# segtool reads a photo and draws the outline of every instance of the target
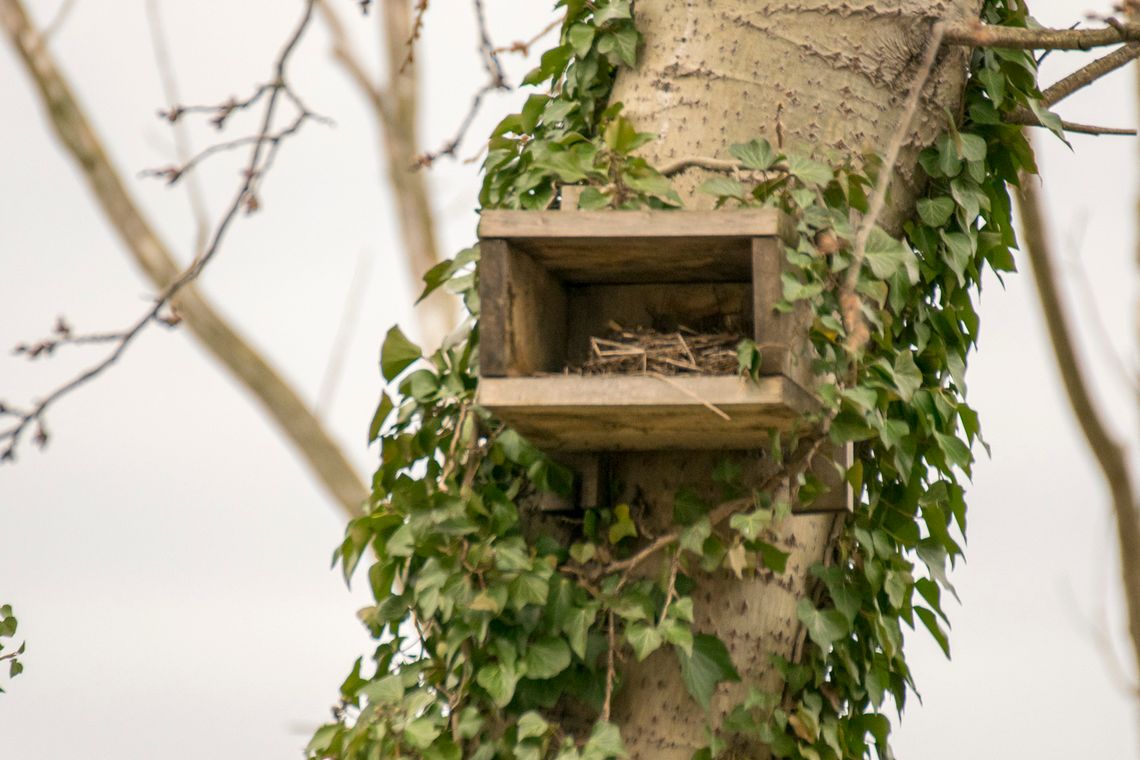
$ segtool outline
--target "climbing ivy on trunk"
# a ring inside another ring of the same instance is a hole
[[[359,613],[377,645],[343,680],[334,720],[317,731],[307,750],[312,758],[542,758],[604,760],[625,756],[620,728],[608,720],[610,698],[621,682],[621,661],[672,649],[699,720],[719,683],[741,678],[723,642],[693,627],[693,570],[784,573],[786,556],[770,539],[773,526],[790,516],[784,485],[806,502],[819,490],[807,467],[823,442],[857,444],[858,460],[845,475],[858,501],[826,561],[812,568],[817,593],[798,604],[808,641],[798,662],[776,658],[784,683],[776,694],[752,684],[694,757],[715,758],[743,737],[766,744],[776,757],[811,759],[890,757],[888,707],[903,708],[915,685],[905,657],[904,631],[923,627],[950,656],[944,594],[954,592],[946,571],[962,554],[968,516],[963,488],[982,438],[977,414],[965,401],[965,368],[980,327],[974,301],[985,271],[1012,272],[1016,244],[1007,187],[1036,166],[1019,127],[1003,123],[1002,114],[1021,107],[1037,108],[1036,61],[1028,51],[974,50],[963,112],[920,157],[927,188],[899,237],[873,228],[856,281],[866,340],[853,341],[845,325],[840,286],[853,262],[852,242],[881,162],[873,156],[809,156],[780,151],[761,138],[731,148],[751,181],[725,176],[705,183],[720,205],[776,205],[796,221],[800,241],[786,250],[795,272],[783,280],[785,306],[809,305],[821,405],[808,436],[771,442],[783,468],[763,489],[747,489],[730,463],[714,472],[724,502],[707,504],[688,492],[677,493],[674,531],[648,542],[625,504],[587,511],[569,543],[527,530],[520,506],[542,491],[569,495],[572,475],[476,405],[478,350],[478,248],[467,249],[428,273],[426,293],[445,286],[463,300],[470,317],[439,349],[427,354],[393,327],[382,348],[381,372],[398,393],[382,396],[370,429],[381,455],[368,514],[352,522],[335,556],[348,580],[365,557],[374,604]],[[636,131],[609,97],[617,69],[635,64],[640,39],[629,0],[561,0],[566,15],[559,40],[525,81],[541,88],[491,134],[480,201],[485,208],[548,209],[564,184],[584,184],[583,208],[671,207],[682,205],[667,179],[636,153],[653,135]],[[1017,0],[986,0],[981,19],[990,25],[1026,26],[1026,9]],[[742,374],[755,370],[763,349],[746,341],[740,347]],[[636,571],[652,552],[662,571],[645,577]]]

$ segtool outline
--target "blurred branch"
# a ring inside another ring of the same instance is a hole
[[[1140,508],[1128,463],[1126,450],[1111,434],[1095,403],[1077,353],[1075,340],[1060,295],[1053,263],[1054,259],[1036,178],[1023,174],[1017,191],[1023,234],[1023,249],[1029,258],[1044,317],[1060,374],[1073,411],[1091,452],[1099,465],[1110,493],[1116,525],[1121,559],[1121,570],[1129,628],[1136,663],[1140,666]]]
[[[416,67],[404,68],[405,49],[413,38],[427,3],[419,3],[417,17],[413,21],[411,0],[389,0],[380,7],[379,21],[384,42],[386,61],[386,80],[380,83],[370,74],[357,50],[353,47],[343,21],[329,0],[317,0],[317,7],[331,37],[333,57],[373,110],[377,120],[388,183],[394,200],[404,256],[409,265],[412,291],[419,294],[427,271],[441,260],[435,233],[436,221],[425,175],[412,169],[417,151],[418,106],[416,94]],[[442,291],[426,300],[421,307],[420,324],[425,339],[431,344],[448,333],[459,320],[456,298]]]
[[[250,209],[257,181],[271,163],[276,147],[265,140],[255,143],[241,186],[205,250],[182,272],[173,256],[136,205],[94,131],[19,0],[0,0],[0,21],[35,84],[58,137],[78,165],[107,218],[138,265],[161,291],[147,313],[119,337],[112,352],[101,362],[37,402],[30,410],[14,411],[8,406],[6,415],[18,418],[16,425],[0,434],[9,440],[9,456],[20,437],[33,422],[42,427],[42,416],[54,402],[111,367],[149,324],[163,322],[167,308],[173,306],[204,345],[245,385],[291,440],[346,515],[358,515],[368,491],[345,457],[296,393],[258,353],[251,348],[197,291],[193,282],[217,252],[229,226],[242,208]],[[285,89],[285,65],[311,18],[312,1],[277,60],[262,122],[261,134],[268,135],[276,106]]]

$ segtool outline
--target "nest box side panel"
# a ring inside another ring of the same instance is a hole
[[[765,375],[782,375],[791,379],[802,388],[810,390],[815,387],[811,365],[811,349],[807,339],[811,315],[806,303],[796,303],[792,311],[784,313],[777,310],[776,306],[783,298],[782,276],[788,268],[783,243],[779,238],[755,238],[752,243],[752,256],[754,336],[761,349],[762,359],[760,374]]]
[[[566,352],[567,296],[562,284],[545,269],[504,239],[485,239],[480,242],[480,372],[485,377],[520,377],[542,372],[557,372],[562,370]]]

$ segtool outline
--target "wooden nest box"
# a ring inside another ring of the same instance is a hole
[[[815,405],[808,391],[810,364],[804,322],[793,313],[778,313],[785,264],[784,244],[796,237],[793,222],[774,208],[728,211],[484,211],[480,225],[480,403],[541,448],[556,451],[751,449],[765,446],[771,429],[786,430]],[[586,374],[574,370],[587,362],[599,339],[616,328],[649,328],[676,335],[732,331],[755,340],[763,352],[759,382],[731,374],[641,372]]]

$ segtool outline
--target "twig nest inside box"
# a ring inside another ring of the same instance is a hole
[[[728,211],[484,211],[481,222],[480,298],[481,302],[479,402],[539,447],[555,451],[743,449],[763,447],[772,428],[786,430],[813,407],[805,321],[793,313],[777,313],[786,261],[783,244],[796,238],[793,222],[774,208]],[[735,330],[759,343],[763,356],[759,383],[731,374],[708,375],[697,372],[669,375],[655,371],[590,374],[571,373],[568,368],[581,367],[614,325],[635,330],[675,331],[709,324],[711,333]]]

